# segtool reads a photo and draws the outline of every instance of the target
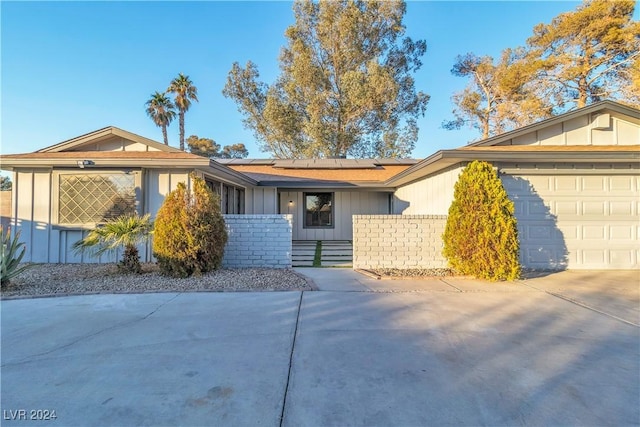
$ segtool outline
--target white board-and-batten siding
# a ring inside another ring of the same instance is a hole
[[[280,214],[291,214],[293,218],[293,240],[353,240],[353,227],[352,216],[362,214],[374,215],[379,214],[389,214],[389,193],[361,191],[336,191],[319,189],[306,191],[284,191],[280,193]],[[304,228],[304,193],[317,193],[323,193],[330,192],[334,194],[333,203],[333,228]],[[290,207],[289,201],[293,202]]]
[[[278,214],[278,195],[277,188],[273,187],[254,187],[245,189],[245,214]]]
[[[55,224],[57,200],[55,201],[58,175],[57,171],[32,169],[15,171],[13,179],[12,204],[13,208],[11,226],[21,232],[20,241],[25,243],[25,255],[22,262],[47,263],[100,263],[115,262],[121,255],[117,252],[104,254],[98,258],[85,253],[75,253],[72,248],[73,244],[85,236],[89,228],[77,227],[61,227]],[[168,193],[176,188],[179,182],[188,182],[190,170],[138,170],[130,173],[142,174],[137,182],[143,184],[137,188],[139,213],[150,213],[154,218]],[[151,261],[151,246],[148,244],[138,247],[142,261]],[[91,172],[119,172],[119,170],[96,170]]]
[[[447,215],[450,206],[453,199],[454,187],[459,175],[463,169],[463,165],[454,165],[438,173],[423,179],[398,188],[394,195],[393,214],[416,215]]]
[[[500,142],[498,145],[525,145],[556,146],[560,145],[573,146],[589,145],[598,146],[625,145],[636,145],[640,139],[640,127],[622,118],[612,114],[585,115],[559,123]]]

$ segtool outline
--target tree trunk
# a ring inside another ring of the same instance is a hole
[[[490,126],[490,122],[489,115],[488,115],[482,119],[483,132],[482,140],[487,139],[489,136]]]
[[[162,126],[162,131],[164,142],[165,145],[169,145],[168,143],[167,126],[165,125]]]
[[[180,146],[180,150],[184,151],[184,140],[185,142],[184,135],[184,111],[180,111],[179,114],[179,120]]]
[[[582,108],[586,106],[587,105],[588,93],[588,82],[587,84],[586,79],[583,75],[583,77],[580,77],[578,84],[578,93],[577,108]]]

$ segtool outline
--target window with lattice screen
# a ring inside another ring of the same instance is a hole
[[[59,175],[58,224],[79,224],[102,223],[124,214],[132,214],[136,212],[135,176],[131,174],[119,173],[95,173],[97,174]]]

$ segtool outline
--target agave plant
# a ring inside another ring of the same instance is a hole
[[[26,249],[24,243],[18,241],[21,233],[20,229],[12,238],[10,228],[4,229],[4,227],[0,229],[0,240],[2,243],[0,279],[0,286],[3,287],[9,284],[10,280],[31,266],[29,265],[19,265],[25,253]]]
[[[87,236],[73,244],[73,248],[76,253],[81,252],[90,251],[90,255],[95,256],[99,256],[108,251],[114,251],[120,248],[124,248],[123,258],[118,265],[123,271],[130,273],[139,273],[142,271],[139,254],[136,246],[148,240],[152,232],[153,224],[148,213],[142,217],[134,213],[134,215],[123,215],[100,226],[89,232]]]

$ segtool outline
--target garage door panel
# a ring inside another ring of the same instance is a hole
[[[551,210],[557,215],[564,215],[575,216],[580,213],[579,203],[575,201],[571,200],[562,200],[556,202],[551,206],[556,206]]]
[[[628,241],[634,239],[634,233],[635,227],[631,225],[610,225],[610,231],[609,238],[612,240]]]
[[[627,266],[631,265],[638,264],[638,251],[628,250],[617,250],[615,249],[610,251],[609,256],[609,265],[613,268],[628,268]]]
[[[521,248],[521,264],[527,268],[540,269],[545,270],[550,269],[557,270],[566,268],[567,262],[567,254],[564,254],[552,247],[548,246],[540,246],[531,245]]]
[[[587,191],[602,191],[606,190],[606,182],[605,177],[599,176],[583,176],[582,179],[582,190]]]
[[[556,190],[563,191],[563,190],[567,191],[574,191],[578,190],[578,185],[579,179],[575,176],[567,175],[568,176],[563,176],[551,177],[555,184],[552,188]]]
[[[542,225],[539,226],[535,225],[531,225],[526,227],[526,234],[527,238],[533,240],[538,239],[547,240],[552,238],[552,231],[551,227],[546,226]]]
[[[582,215],[592,215],[605,216],[605,202],[601,201],[586,201],[582,203]]]
[[[563,260],[566,267],[574,269],[619,268],[639,268],[640,196],[638,189],[640,177],[636,175],[606,175],[605,171],[600,175],[595,175],[592,171],[583,175],[554,175],[554,170],[548,175],[519,176],[510,180],[513,184],[508,187],[508,192],[515,204],[521,243],[521,255],[523,266],[530,268],[562,268]],[[533,187],[527,186],[525,182],[531,182]]]
[[[606,230],[606,226],[602,225],[587,225],[582,227],[582,240],[604,240],[607,236]]]
[[[591,249],[589,250],[582,250],[582,263],[591,265],[596,266],[602,266],[606,265],[606,251],[601,249]]]
[[[614,215],[629,216],[633,214],[633,208],[635,204],[633,201],[613,201],[609,203],[609,211],[610,215]]]
[[[545,193],[554,188],[550,183],[551,183],[550,177],[546,176],[531,176],[526,178],[529,183],[531,188],[537,192],[541,192]]]
[[[533,216],[540,216],[544,217],[550,212],[550,208],[541,201],[534,200],[530,200],[526,202],[526,211],[528,215]]]
[[[610,186],[610,190],[615,191],[631,191],[633,187],[633,177],[621,176],[613,176],[609,178]]]

